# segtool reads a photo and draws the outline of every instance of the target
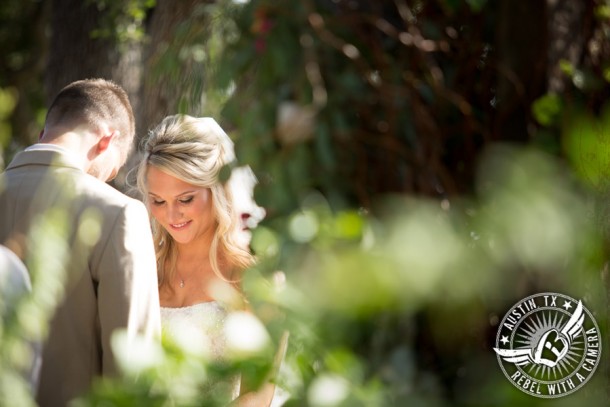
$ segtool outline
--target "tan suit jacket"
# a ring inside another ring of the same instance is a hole
[[[70,155],[54,151],[27,150],[18,154],[8,166],[0,183],[0,244],[5,244],[17,252],[27,265],[36,286],[36,275],[58,268],[66,274],[63,285],[64,290],[50,322],[48,337],[44,344],[43,357],[37,400],[41,407],[66,405],[69,400],[86,393],[96,375],[113,375],[117,369],[111,349],[111,335],[117,329],[126,329],[131,338],[139,334],[150,338],[158,336],[160,331],[160,315],[155,256],[147,210],[141,202],[126,196],[110,186],[85,173],[71,159]],[[66,248],[66,260],[62,261],[62,250]],[[48,294],[54,293],[50,286]]]

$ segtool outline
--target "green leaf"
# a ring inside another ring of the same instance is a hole
[[[470,6],[471,10],[475,12],[479,12],[483,9],[487,2],[487,0],[466,0],[466,3]]]
[[[610,112],[607,105],[600,119],[581,111],[573,112],[567,117],[562,130],[562,139],[565,150],[577,176],[587,185],[596,189],[605,189],[610,182]]]
[[[554,123],[557,119],[562,109],[562,101],[559,95],[553,93],[549,93],[535,100],[532,106],[532,112],[536,120],[543,126],[548,126]]]

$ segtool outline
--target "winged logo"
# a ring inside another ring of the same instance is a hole
[[[530,348],[508,349],[504,349],[494,348],[494,351],[507,362],[512,363],[518,366],[524,366],[531,363],[544,365],[553,368],[566,356],[574,339],[578,336],[583,325],[585,316],[583,312],[583,308],[582,301],[579,301],[574,313],[560,331],[554,328],[548,330],[543,333],[535,346]]]

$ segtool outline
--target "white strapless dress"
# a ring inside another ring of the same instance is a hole
[[[202,355],[209,360],[215,361],[222,360],[226,355],[226,341],[224,333],[224,328],[228,312],[221,304],[215,301],[211,301],[178,308],[161,307],[161,322],[163,334],[183,345],[189,346],[190,350]],[[235,377],[232,381],[232,398],[235,399],[239,394],[239,378]]]
[[[212,359],[222,359],[225,355],[225,349],[226,341],[224,335],[224,325],[228,313],[224,307],[215,301],[211,301],[178,308],[173,308],[161,307],[161,320],[163,333],[173,339],[177,339],[181,344],[185,334],[190,341],[199,342],[193,344],[207,356]],[[182,335],[183,338],[178,338],[177,335]]]
[[[161,321],[163,334],[170,337],[180,343],[185,344],[199,354],[203,354],[208,360],[222,360],[226,355],[226,341],[224,329],[228,312],[221,304],[215,301],[211,301],[184,307],[176,308],[161,307]],[[289,397],[288,393],[276,385],[271,407],[280,407]],[[235,377],[230,383],[232,400],[239,396],[240,384],[239,377]]]

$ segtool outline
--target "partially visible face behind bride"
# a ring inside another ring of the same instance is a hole
[[[241,228],[235,230],[236,238],[239,245],[244,248],[248,248],[252,237],[251,230],[255,228],[259,222],[263,220],[266,214],[265,210],[261,207],[257,205],[254,199],[254,189],[257,183],[256,177],[250,168],[246,166],[242,166],[234,169],[228,182],[228,186],[233,196],[234,208],[237,212],[241,220]]]

